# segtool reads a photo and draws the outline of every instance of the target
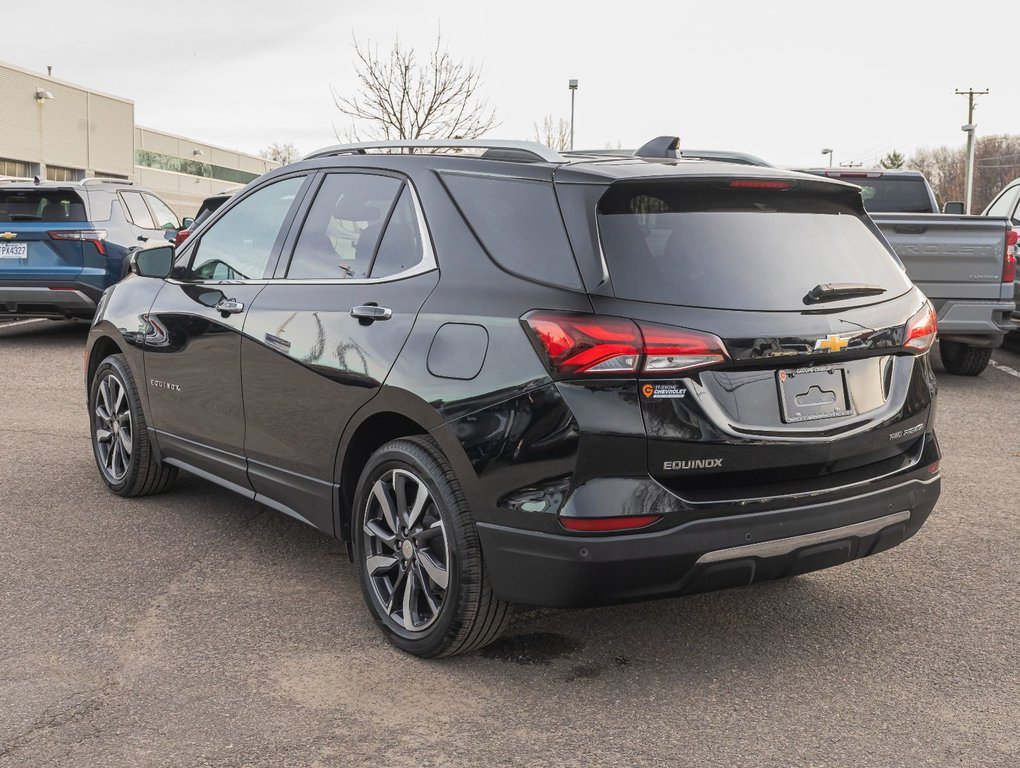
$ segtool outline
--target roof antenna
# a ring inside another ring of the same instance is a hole
[[[639,157],[658,158],[677,158],[679,155],[679,137],[673,136],[660,136],[648,142],[642,146],[635,152],[635,156]]]
[[[40,176],[35,174],[34,179],[34,184],[36,185],[40,185],[42,181]]]

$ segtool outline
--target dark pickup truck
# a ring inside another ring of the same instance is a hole
[[[978,375],[987,367],[993,349],[1001,345],[1006,333],[1015,328],[1010,318],[1014,310],[1015,249],[1017,234],[1008,218],[941,214],[934,193],[924,176],[917,171],[849,169],[811,169],[806,172],[848,181],[861,187],[865,207],[903,264],[909,277],[931,301],[937,310],[940,355],[947,372],[961,375]]]

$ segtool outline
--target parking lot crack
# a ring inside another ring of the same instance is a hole
[[[6,743],[0,743],[0,760],[6,759],[16,752],[29,745],[41,736],[54,730],[78,723],[104,707],[103,696],[112,683],[98,688],[74,692],[60,698],[51,704],[26,728]]]

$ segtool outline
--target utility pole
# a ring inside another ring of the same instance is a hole
[[[964,95],[968,97],[968,114],[967,123],[960,128],[967,133],[966,185],[965,210],[966,214],[970,215],[972,199],[976,125],[974,121],[975,97],[989,94],[989,90],[976,91],[971,87],[968,91],[963,91],[959,89],[954,90],[956,95]]]
[[[848,161],[848,162],[838,164],[840,167],[853,168],[862,166],[861,162]]]
[[[575,96],[578,85],[578,79],[570,79],[568,82],[568,86],[571,93],[571,106],[570,129],[570,150],[573,151],[574,147],[574,116]]]

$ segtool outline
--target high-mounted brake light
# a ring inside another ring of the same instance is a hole
[[[729,182],[729,187],[734,188],[765,189],[788,189],[794,185],[790,182],[777,180],[757,179],[747,179],[745,180],[733,180]]]
[[[538,310],[525,315],[522,319],[551,372],[559,376],[604,374],[667,373],[674,374],[724,362],[728,356],[722,341],[712,334],[680,328],[633,321],[623,318]]]
[[[926,352],[930,349],[935,340],[937,331],[937,316],[932,305],[927,300],[920,310],[907,322],[903,348],[908,351],[918,354]]]
[[[1007,233],[1006,245],[1005,249],[1001,282],[1006,283],[1011,283],[1015,281],[1017,264],[1016,251],[1018,241],[1020,234],[1016,229],[1010,229]]]
[[[105,243],[107,232],[103,230],[60,230],[47,232],[50,239],[61,240],[91,241],[101,255],[106,256],[107,255]]]
[[[625,516],[598,518],[586,518],[560,517],[560,524],[568,530],[586,532],[600,532],[632,530],[646,527],[660,520],[661,515],[642,515],[638,516]]]

